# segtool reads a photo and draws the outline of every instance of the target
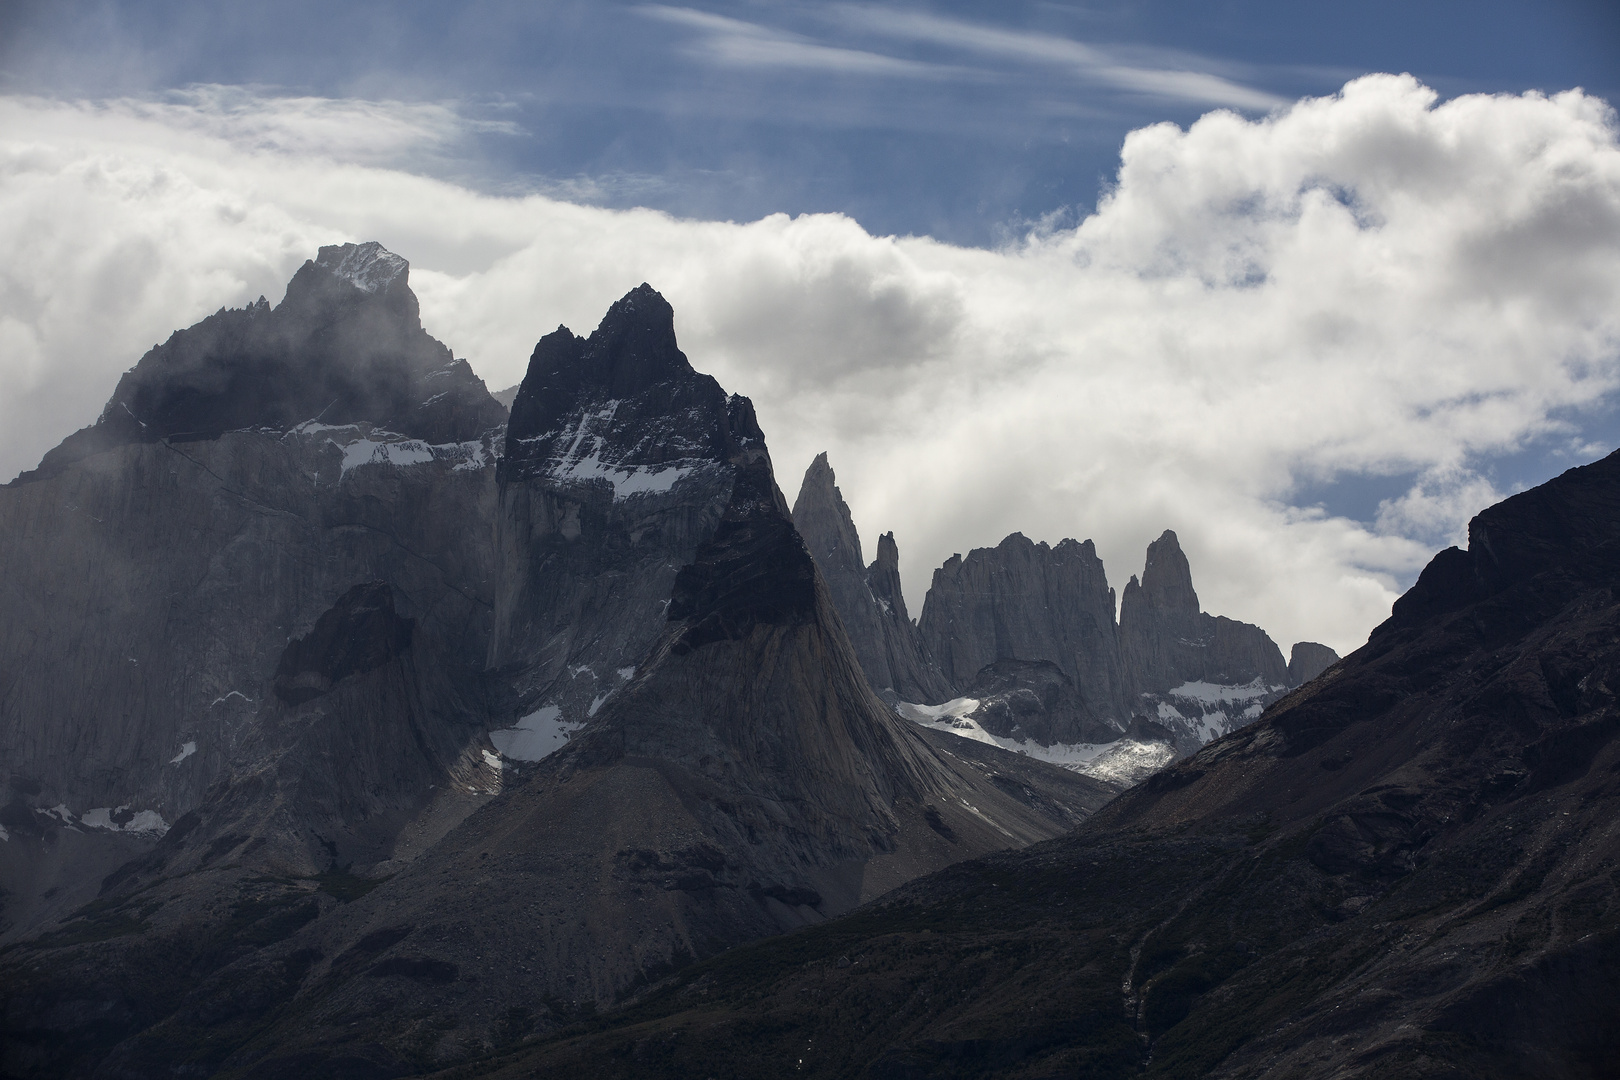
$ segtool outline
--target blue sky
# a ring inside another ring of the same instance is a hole
[[[645,279],[670,297],[692,362],[755,401],[788,493],[815,452],[827,450],[867,542],[893,528],[913,611],[941,560],[1019,530],[1036,539],[1094,538],[1117,587],[1164,527],[1179,532],[1208,609],[1259,623],[1279,638],[1355,647],[1427,560],[1483,506],[1620,445],[1620,124],[1620,4],[1580,0],[1327,4],[1266,2],[962,3],[217,3],[0,0],[0,480],[15,474],[100,410],[119,374],[173,329],[280,289],[319,244],[375,239],[409,259],[426,326],[497,388],[517,382],[535,340],[561,322],[586,333],[611,301]]]
[[[963,244],[993,244],[1041,219],[1074,222],[1113,179],[1124,134],[1153,121],[1187,124],[1216,105],[1263,112],[1270,104],[1330,92],[1366,71],[1410,72],[1442,94],[1583,88],[1613,101],[1620,95],[1620,6],[1603,0],[1298,3],[1269,0],[1200,2],[847,4],[750,2],[713,4],[529,3],[291,3],[248,5],[150,0],[140,3],[10,2],[0,8],[0,68],[8,90],[61,96],[153,93],[198,83],[252,86],[293,93],[452,102],[493,126],[440,170],[486,190],[543,190],[606,206],[650,206],[698,218],[749,220],[774,212],[844,212],[875,233],[920,234]]]

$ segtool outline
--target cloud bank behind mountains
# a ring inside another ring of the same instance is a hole
[[[536,339],[560,323],[588,333],[612,300],[645,279],[671,299],[682,345],[697,367],[755,400],[789,498],[812,455],[827,449],[866,541],[894,529],[914,610],[942,559],[1020,530],[1034,539],[1094,538],[1117,588],[1140,567],[1144,545],[1166,527],[1182,536],[1206,609],[1261,624],[1282,644],[1305,638],[1354,648],[1437,546],[1456,541],[1469,515],[1503,495],[1483,463],[1539,445],[1577,464],[1607,449],[1582,433],[1610,413],[1620,371],[1620,139],[1612,110],[1584,94],[1461,97],[1445,102],[1410,77],[1370,76],[1256,120],[1214,111],[1190,127],[1148,126],[1125,140],[1116,184],[1077,228],[1040,230],[998,251],[871,234],[838,214],[724,223],[581,206],[538,195],[496,197],[434,178],[455,149],[454,110],[377,102],[299,101],[206,89],[163,101],[0,99],[0,359],[0,470],[10,477],[100,410],[119,374],[155,342],[217,308],[279,295],[293,270],[321,244],[374,238],[409,259],[426,326],[497,388],[519,381]],[[1334,514],[1311,494],[1371,478],[1399,484],[1364,521]]]

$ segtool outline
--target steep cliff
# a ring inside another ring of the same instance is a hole
[[[1045,749],[1061,744],[1099,744],[1127,738],[1104,758],[1051,757],[1100,776],[1137,779],[1259,715],[1264,706],[1296,683],[1271,639],[1258,627],[1202,612],[1192,581],[1190,567],[1173,531],[1149,545],[1142,581],[1133,576],[1124,590],[1117,625],[1104,569],[1091,544],[1065,540],[1053,549],[1014,533],[995,549],[975,549],[965,559],[956,555],[936,572],[920,626],[925,645],[959,696],[939,710],[906,709],[914,719],[976,738],[990,736]],[[1297,672],[1315,674],[1338,657],[1325,647],[1301,643]],[[1144,742],[1126,734],[1133,724],[1162,734]]]
[[[488,660],[518,689],[526,716],[545,710],[562,722],[583,723],[626,683],[660,631],[676,573],[715,530],[730,498],[734,456],[764,441],[747,403],[729,398],[712,377],[694,371],[676,343],[673,309],[645,283],[615,303],[588,339],[561,328],[539,341],[512,407],[500,473],[493,633]]]
[[[968,691],[983,670],[1000,660],[1050,661],[1073,683],[1076,708],[1047,725],[1058,742],[1080,742],[1104,729],[1120,734],[1129,715],[1128,684],[1122,666],[1114,618],[1114,594],[1092,543],[1063,540],[1055,549],[1014,532],[994,549],[974,549],[965,559],[955,555],[936,571],[918,624],[926,647],[959,694]]]
[[[1202,612],[1193,586],[1189,564],[1174,532],[1168,530],[1149,546],[1140,583],[1132,576],[1121,597],[1119,624],[1121,648],[1135,694],[1165,692],[1190,681],[1235,686],[1255,682],[1284,688],[1289,684],[1287,667],[1278,648],[1259,627]]]
[[[1288,681],[1291,688],[1303,685],[1315,678],[1340,659],[1336,651],[1325,645],[1312,642],[1298,642],[1292,646],[1288,667]]]
[[[934,703],[948,698],[950,688],[926,654],[918,630],[909,617],[902,594],[898,564],[898,550],[891,532],[879,539],[877,558],[869,567],[864,565],[859,536],[825,453],[818,455],[805,473],[791,516],[827,581],[834,603],[862,667],[875,689],[889,697],[907,701]]]

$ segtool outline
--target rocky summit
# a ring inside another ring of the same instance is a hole
[[[832,918],[909,880],[968,857],[1059,836],[1115,795],[1117,786],[907,723],[874,694],[819,569],[793,524],[750,404],[694,370],[676,345],[673,311],[649,285],[630,291],[587,339],[562,329],[540,340],[508,415],[466,368],[419,328],[405,261],[373,244],[326,248],[296,275],[282,304],[223,312],[172,338],[125,376],[100,420],[0,494],[0,558],[14,581],[0,623],[3,937],[0,1036],[5,1076],[114,1075],[397,1076],[466,1062],[627,1000],[684,966],[753,939]]]

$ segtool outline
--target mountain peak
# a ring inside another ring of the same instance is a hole
[[[617,499],[639,491],[663,490],[693,469],[725,461],[759,437],[751,405],[741,397],[732,402],[712,377],[695,371],[677,344],[672,306],[645,282],[614,303],[590,337],[580,338],[563,325],[538,341],[511,407],[502,475],[508,478],[531,477],[574,485],[611,485]]]
[[[848,570],[858,578],[864,574],[864,562],[859,538],[850,512],[836,483],[836,477],[826,452],[818,454],[806,471],[792,511],[794,522],[806,544],[827,572],[832,568]]]
[[[1189,563],[1179,544],[1178,536],[1168,528],[1158,539],[1149,545],[1140,585],[1145,598],[1154,610],[1196,616],[1200,611],[1200,604],[1192,582]]]
[[[374,294],[386,291],[398,278],[408,277],[409,263],[403,258],[388,251],[379,242],[371,241],[359,244],[348,243],[321,247],[314,262],[337,278],[348,282],[364,292]]]
[[[422,329],[416,298],[408,286],[408,262],[374,242],[325,246],[293,275],[282,302],[273,309],[263,297],[242,309],[222,309],[156,346],[122,377],[96,423],[68,437],[20,482],[48,476],[83,458],[130,443],[218,438],[224,432],[255,428],[288,429],[312,418],[331,425],[365,422],[435,443],[468,440],[502,423],[503,411],[474,373]]]
[[[585,354],[594,362],[591,366],[616,395],[631,393],[647,385],[690,374],[693,370],[676,342],[673,308],[664,297],[644,282],[611,306],[596,330],[585,343]]]

